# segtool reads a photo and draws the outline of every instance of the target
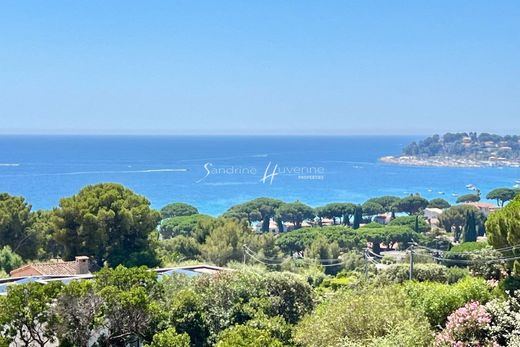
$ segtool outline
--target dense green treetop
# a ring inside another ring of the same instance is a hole
[[[150,208],[150,202],[145,198],[118,184],[110,183],[105,183],[84,187],[78,194],[60,201],[60,207],[55,211],[56,239],[64,248],[64,258],[69,260],[78,255],[92,256],[100,266],[107,262],[111,267],[119,264],[134,265],[146,264],[150,266],[157,265],[156,260],[150,246],[149,236],[155,229],[161,218],[160,213]]]
[[[279,236],[276,241],[282,250],[288,254],[292,254],[294,252],[302,252],[313,243],[315,239],[321,235],[325,236],[330,243],[335,242],[343,249],[360,249],[363,247],[362,238],[359,233],[349,227],[339,226],[330,226],[323,228],[305,228],[284,233]]]
[[[275,217],[277,208],[284,204],[283,201],[271,198],[261,197],[232,207],[225,212],[223,216],[227,217],[231,217],[239,219],[246,219],[250,224],[255,221],[261,221],[262,225],[261,230],[265,232],[269,231],[269,223],[270,219]]]
[[[193,259],[197,259],[201,252],[201,245],[192,237],[181,235],[170,239],[158,240],[155,247],[155,251],[163,266],[168,264],[172,264],[182,260]]]
[[[317,208],[316,209],[316,215],[320,218],[325,218],[332,219],[334,224],[336,223],[336,219],[343,221],[344,225],[350,223],[350,218],[353,214],[356,207],[356,205],[351,203],[331,203]]]
[[[373,243],[373,251],[379,254],[379,244],[381,243],[385,244],[389,248],[394,248],[395,243],[399,243],[401,249],[407,248],[409,242],[419,240],[419,235],[406,225],[388,225],[381,228],[368,228],[364,227],[360,229],[360,236],[364,238],[367,241]]]
[[[340,252],[340,248],[337,241],[330,242],[324,235],[318,235],[313,241],[305,250],[305,257],[307,258],[325,260],[325,262],[329,262],[333,259],[338,259]]]
[[[464,194],[466,195],[459,196],[456,201],[458,203],[477,202],[481,201],[480,200],[480,195],[476,194]]]
[[[498,188],[489,192],[486,196],[487,199],[494,199],[497,201],[497,205],[503,207],[505,202],[509,201],[513,199],[517,196],[519,192],[517,190],[508,188]]]
[[[404,212],[410,214],[410,215],[415,214],[424,209],[429,205],[429,201],[423,198],[420,195],[416,194],[415,195],[411,195],[404,198],[397,202],[394,206],[396,212]]]
[[[268,331],[266,331],[246,325],[237,325],[224,331],[219,338],[216,347],[284,347],[283,343],[279,340],[271,336]]]
[[[431,230],[431,226],[423,219],[425,218],[418,218],[417,220],[416,216],[399,216],[388,223],[389,226],[406,226],[410,228],[411,230],[415,230],[416,225],[416,221],[418,221],[418,225],[419,227],[417,231],[420,232],[426,232]]]
[[[222,266],[233,260],[240,261],[244,258],[244,244],[257,252],[258,240],[257,235],[252,231],[248,224],[244,221],[236,221],[232,219],[222,217],[211,221],[213,225],[209,234],[206,238],[206,242],[202,246],[201,250],[204,258],[220,266]]]
[[[55,335],[53,331],[53,322],[54,318],[49,309],[53,301],[58,295],[63,284],[60,282],[52,282],[45,285],[38,283],[29,283],[25,285],[16,285],[10,286],[6,296],[0,298],[0,336],[7,338],[11,342],[17,339],[27,346],[38,346],[43,347],[47,346],[55,341]]]
[[[377,197],[369,199],[364,203],[376,203],[383,207],[383,212],[391,212],[394,210],[394,206],[401,200],[401,198],[396,196],[380,196],[382,197]]]
[[[276,211],[278,217],[285,222],[289,222],[293,223],[295,229],[300,228],[303,221],[315,218],[315,212],[313,208],[298,201],[291,203],[286,203],[280,206]]]
[[[149,345],[145,345],[145,347],[190,347],[190,338],[186,333],[180,334],[176,332],[175,328],[169,328],[165,330],[160,332],[159,332],[153,336],[153,340]]]
[[[13,270],[19,267],[23,264],[23,259],[17,254],[13,252],[9,246],[5,246],[2,248],[0,248],[0,271],[2,270],[6,273],[8,273]]]
[[[450,207],[451,206],[449,202],[447,200],[440,198],[436,198],[431,200],[430,200],[427,207],[429,208],[433,208],[446,209]]]
[[[247,219],[251,221],[259,221],[268,216],[273,217],[276,209],[284,203],[281,200],[264,197],[260,197],[231,207],[224,214],[224,216],[231,216],[233,217],[241,215]]]
[[[11,250],[18,254],[25,259],[36,259],[38,252],[38,246],[40,242],[40,234],[33,227],[34,218],[31,212],[31,205],[27,203],[23,197],[12,196],[6,193],[0,193],[0,248],[4,246],[9,246]]]
[[[56,241],[55,237],[56,235],[56,226],[53,221],[55,212],[54,210],[38,210],[33,213],[33,218],[32,229],[38,236],[37,254],[39,260],[46,260],[50,258],[56,259],[61,257],[64,252],[64,247]]]
[[[206,221],[210,221],[213,217],[201,214],[194,214],[187,216],[178,216],[165,219],[162,220],[160,225],[159,230],[163,238],[166,239],[181,235],[188,236],[194,236],[198,227],[200,222]]]
[[[446,231],[455,233],[455,239],[457,240],[460,238],[463,227],[466,225],[467,221],[468,213],[475,213],[475,221],[477,228],[482,228],[484,224],[485,216],[475,207],[471,205],[464,204],[452,206],[443,212],[439,217],[439,223]]]
[[[369,216],[374,216],[378,214],[382,213],[385,211],[384,207],[380,204],[376,202],[372,201],[366,201],[362,206],[362,211],[364,215]]]
[[[172,203],[165,206],[160,210],[163,219],[164,218],[168,218],[182,216],[188,216],[193,215],[198,213],[198,212],[197,208],[191,205],[184,203],[178,202],[176,203]]]
[[[514,200],[501,209],[489,215],[486,224],[486,230],[488,241],[494,248],[501,248],[520,245],[520,196],[517,196]],[[519,268],[520,262],[516,261],[514,266]]]

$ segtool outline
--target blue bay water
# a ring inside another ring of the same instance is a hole
[[[23,196],[37,209],[57,207],[60,198],[75,194],[85,185],[106,182],[120,183],[147,197],[155,208],[159,208],[170,202],[183,201],[197,206],[201,212],[213,215],[220,214],[232,205],[258,197],[265,196],[291,201],[298,200],[314,206],[337,201],[362,202],[371,197],[382,195],[404,196],[413,193],[419,193],[427,198],[443,197],[453,202],[456,198],[451,194],[466,194],[466,184],[474,184],[484,192],[497,187],[512,187],[520,177],[520,168],[440,168],[393,166],[377,161],[382,156],[399,154],[404,145],[419,138],[410,136],[376,137],[353,136],[341,137],[326,137],[300,136],[296,137],[268,136],[249,137],[229,136],[189,136],[183,137],[149,136],[0,136],[0,191]],[[261,181],[270,162],[268,174],[276,167],[275,177]]]

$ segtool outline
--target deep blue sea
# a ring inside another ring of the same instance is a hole
[[[280,136],[250,137],[228,136],[189,136],[183,137],[153,136],[0,136],[0,191],[23,196],[37,209],[57,207],[60,198],[75,194],[84,186],[101,182],[118,182],[147,197],[155,208],[159,208],[170,202],[186,202],[197,206],[202,213],[217,215],[233,205],[254,198],[264,196],[290,201],[298,200],[314,206],[337,201],[362,202],[371,197],[382,195],[405,195],[417,192],[428,198],[443,197],[451,201],[456,199],[452,194],[467,194],[466,184],[474,184],[485,193],[494,187],[512,187],[520,177],[520,168],[439,168],[394,166],[381,163],[377,159],[386,155],[398,155],[404,145],[421,137],[364,137],[358,136],[338,137],[308,136],[294,137]]]

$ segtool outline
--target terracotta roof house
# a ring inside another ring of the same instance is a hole
[[[20,275],[20,272],[14,276],[0,279],[0,296],[6,295],[9,287],[13,285],[32,283],[37,283],[44,285],[55,281],[59,281],[66,284],[76,280],[90,280],[95,278],[95,274],[88,273],[84,274],[49,275],[35,274],[34,270],[43,271],[48,265],[39,266],[43,264],[32,264],[13,271],[21,270],[29,272],[32,271],[30,275]],[[151,269],[149,270],[156,273],[159,279],[164,277],[173,275],[175,273],[185,275],[189,277],[194,277],[204,275],[213,275],[225,271],[236,271],[231,269],[204,264],[187,266]],[[62,261],[57,263],[55,262],[51,264],[75,264],[75,261],[69,262],[64,262]],[[83,260],[88,261],[88,257],[78,257],[78,260]]]
[[[37,276],[67,276],[85,274],[89,274],[89,258],[86,256],[77,256],[74,261],[60,261],[28,264],[10,272],[10,277]]]
[[[481,211],[486,217],[491,213],[499,209],[499,207],[493,204],[484,202],[467,202],[466,205],[470,205],[475,207]]]

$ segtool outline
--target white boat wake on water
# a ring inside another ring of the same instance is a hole
[[[190,170],[183,168],[169,168],[167,169],[155,169],[133,170],[114,170],[108,171],[110,170],[102,171],[83,171],[75,172],[48,174],[51,175],[73,175],[94,174],[117,174],[124,173],[122,174],[141,173],[148,173],[171,172],[186,172]]]
[[[85,171],[67,172],[51,173],[29,174],[6,175],[2,175],[3,177],[20,176],[28,176],[32,177],[45,176],[68,176],[81,175],[104,174],[127,174],[150,173],[154,173],[177,172],[187,172],[190,170],[186,168],[168,168],[164,169],[155,169],[133,170],[115,170],[93,171]]]

